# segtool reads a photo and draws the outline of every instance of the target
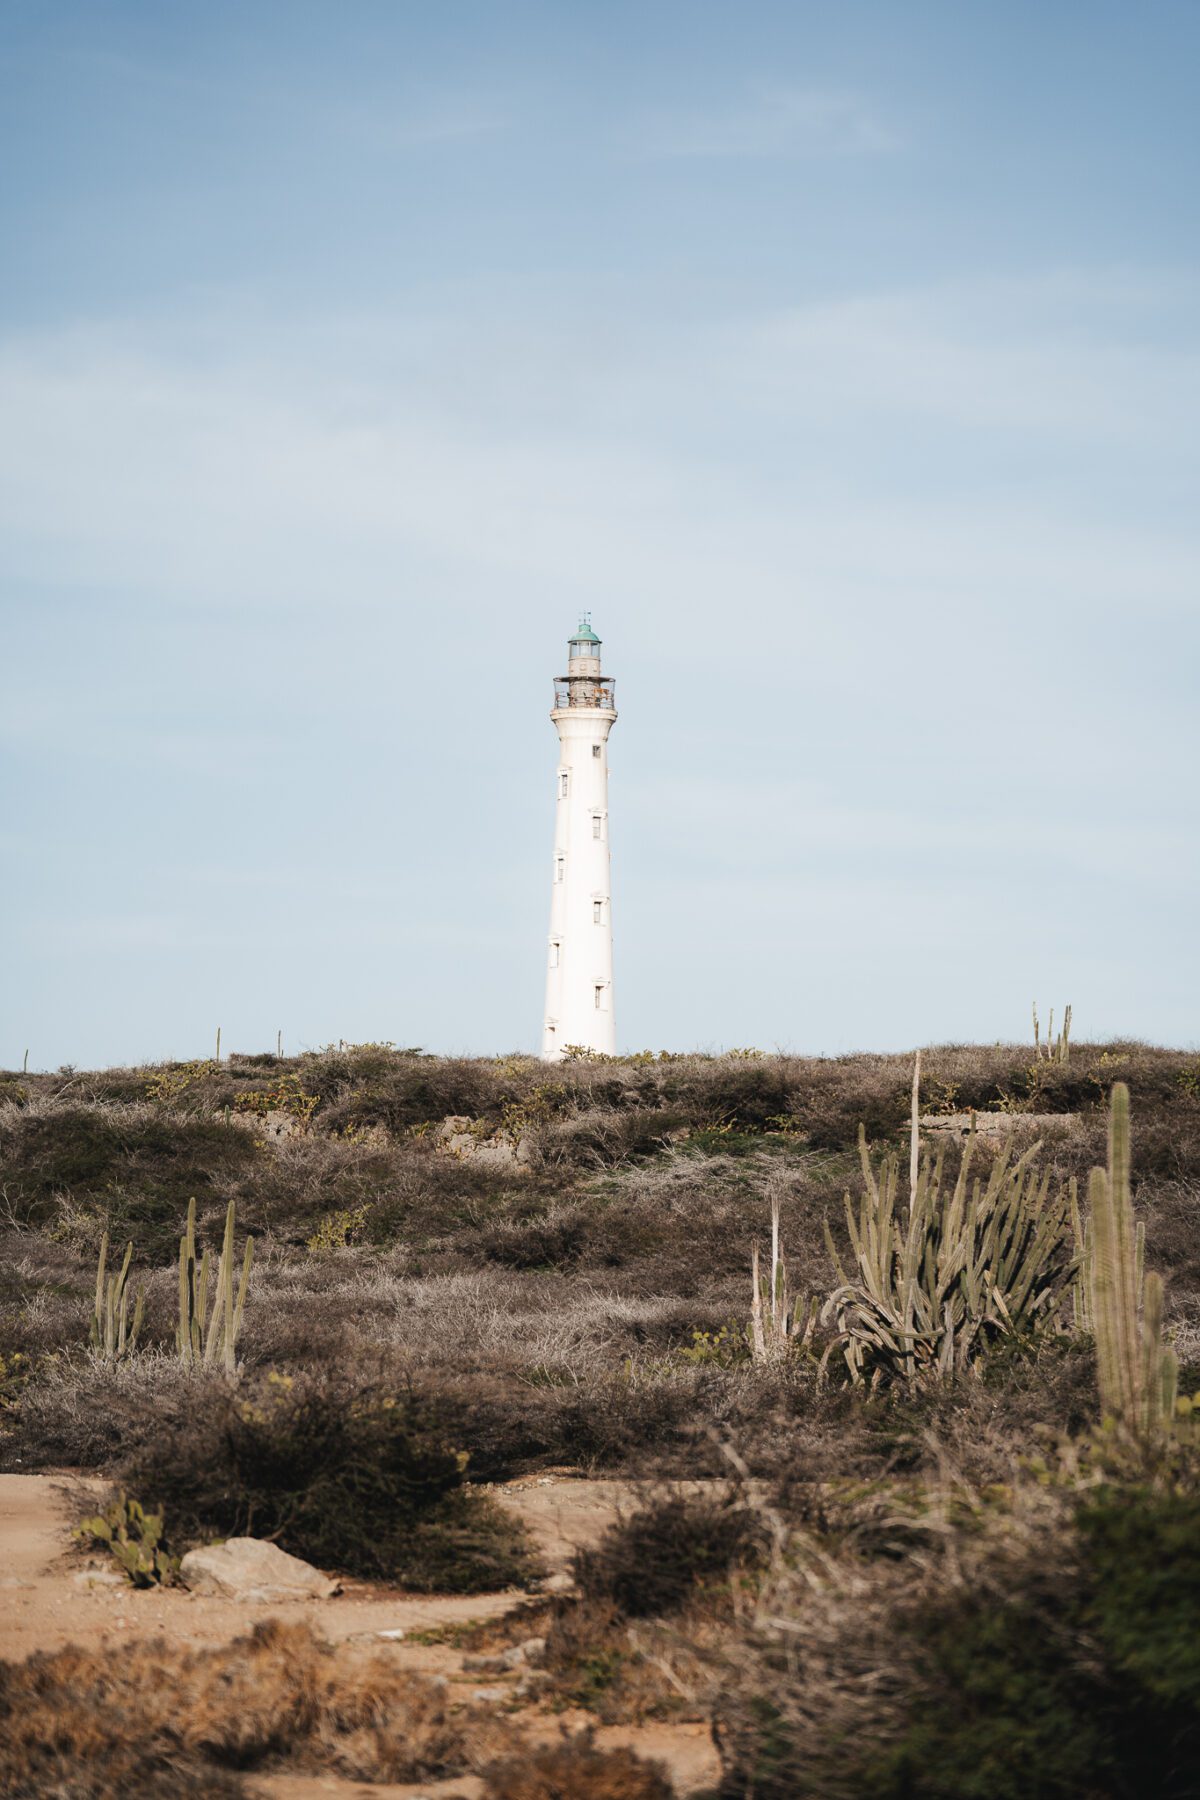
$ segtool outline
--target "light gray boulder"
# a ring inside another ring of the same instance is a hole
[[[301,1559],[288,1554],[270,1542],[248,1538],[233,1538],[222,1544],[192,1551],[183,1557],[179,1573],[184,1586],[197,1595],[217,1596],[247,1603],[275,1603],[296,1600],[328,1598],[338,1591],[338,1584]]]

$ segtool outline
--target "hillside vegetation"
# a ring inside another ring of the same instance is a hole
[[[1200,1761],[1200,1489],[1191,1424],[1118,1416],[1098,1384],[1105,1269],[1093,1304],[1088,1171],[1111,1166],[1110,1094],[1127,1088],[1133,1124],[1129,1189],[1151,1277],[1131,1302],[1158,1382],[1157,1343],[1170,1340],[1184,1399],[1200,1387],[1200,1057],[1135,1043],[1072,1046],[1063,1061],[1022,1046],[940,1047],[922,1053],[922,1182],[930,1220],[920,1244],[909,1225],[909,1057],[647,1056],[546,1065],[524,1057],[451,1060],[381,1045],[136,1069],[0,1075],[0,1461],[5,1468],[95,1470],[162,1511],[171,1550],[249,1529],[333,1569],[438,1590],[472,1590],[534,1580],[535,1559],[485,1484],[551,1467],[658,1477],[658,1496],[579,1564],[574,1594],[542,1603],[557,1691],[607,1720],[690,1706],[716,1722],[728,1797],[1186,1794]],[[232,1373],[179,1354],[179,1243],[194,1198],[197,1242],[218,1257],[232,1200],[238,1269],[246,1234],[254,1238]],[[111,1272],[131,1241],[127,1301],[142,1289],[136,1344],[88,1348],[102,1240]],[[773,1209],[786,1260],[787,1308],[767,1277],[752,1328],[751,1243],[769,1269]],[[927,1276],[937,1289],[923,1328],[913,1324],[912,1295]],[[970,1140],[937,1123],[974,1112],[987,1127]],[[950,1199],[963,1154],[972,1158],[959,1203]]]

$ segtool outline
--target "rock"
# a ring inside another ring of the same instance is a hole
[[[490,1703],[503,1702],[512,1698],[514,1690],[509,1687],[499,1686],[479,1687],[473,1691],[471,1697],[473,1701],[481,1703]]]
[[[249,1603],[268,1603],[329,1597],[338,1591],[338,1585],[306,1562],[288,1554],[269,1542],[247,1538],[233,1538],[221,1544],[189,1552],[182,1560],[179,1579],[194,1594],[223,1597]]]
[[[532,1584],[539,1593],[548,1594],[565,1593],[573,1590],[575,1585],[573,1577],[568,1570],[559,1570],[553,1572],[538,1582]]]
[[[514,1143],[507,1135],[496,1133],[485,1135],[480,1132],[477,1122],[466,1116],[453,1115],[444,1119],[433,1136],[436,1149],[457,1159],[476,1162],[483,1166],[520,1170],[530,1162],[530,1145],[524,1137]]]
[[[472,1654],[463,1657],[463,1670],[469,1672],[500,1674],[531,1667],[541,1662],[545,1649],[545,1638],[539,1637],[526,1640],[494,1654]]]
[[[262,1113],[229,1111],[215,1115],[251,1132],[265,1142],[275,1142],[305,1134],[306,1122],[284,1109],[269,1109]]]
[[[925,1114],[920,1119],[920,1130],[924,1132],[955,1135],[965,1137],[969,1132],[973,1116],[977,1135],[982,1138],[1006,1135],[1017,1127],[1023,1130],[1045,1130],[1071,1126],[1077,1122],[1079,1115],[1072,1113],[1053,1114],[1015,1113],[959,1112],[944,1114]]]
[[[554,1676],[544,1669],[529,1669],[518,1682],[515,1691],[520,1698],[535,1698],[554,1686]]]

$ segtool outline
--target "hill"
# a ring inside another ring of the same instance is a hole
[[[923,1052],[920,1116],[928,1182],[940,1157],[948,1196],[976,1114],[969,1152],[983,1201],[1036,1166],[1040,1179],[1012,1204],[1054,1224],[992,1257],[977,1320],[946,1342],[939,1314],[907,1361],[883,1335],[854,1337],[865,1301],[844,1298],[860,1263],[849,1224],[890,1153],[898,1159],[897,1220],[906,1218],[910,1058],[650,1055],[547,1065],[522,1057],[454,1061],[379,1045],[131,1069],[0,1075],[2,1467],[73,1470],[108,1478],[162,1510],[175,1548],[247,1529],[358,1578],[451,1593],[535,1583],[537,1555],[487,1486],[551,1470],[654,1481],[651,1503],[576,1564],[573,1594],[549,1601],[550,1667],[560,1692],[607,1721],[681,1708],[716,1720],[728,1794],[865,1792],[862,1755],[833,1774],[833,1733],[863,1737],[875,1793],[1007,1792],[960,1786],[970,1762],[1047,1758],[1037,1731],[1017,1756],[990,1697],[970,1756],[931,1700],[975,1679],[974,1654],[995,1674],[1064,1602],[1033,1573],[1047,1557],[1087,1600],[1071,1631],[1088,1639],[1030,1662],[1073,1761],[1035,1791],[1068,1795],[1082,1758],[1116,1767],[1126,1734],[1151,1724],[1175,1734],[1145,1792],[1182,1793],[1200,1728],[1200,1681],[1187,1674],[1077,1742],[1116,1677],[1118,1651],[1096,1651],[1096,1568],[1135,1566],[1134,1543],[1094,1496],[1115,1479],[1144,1507],[1136,1543],[1169,1542],[1194,1624],[1200,1554],[1191,1477],[1175,1469],[1164,1519],[1153,1473],[1103,1470],[1087,1448],[1101,1414],[1096,1355],[1077,1280],[1088,1170],[1106,1164],[1110,1090],[1120,1081],[1132,1098],[1132,1202],[1145,1228],[1145,1266],[1161,1275],[1184,1395],[1200,1384],[1200,1060],[1135,1042],[1075,1046],[1061,1063],[1021,1046],[942,1046]],[[233,1376],[179,1356],[179,1241],[194,1198],[198,1239],[216,1260],[231,1200],[237,1253],[255,1237]],[[102,1239],[133,1246],[127,1300],[144,1291],[136,1353],[119,1358],[87,1349]],[[750,1246],[768,1243],[774,1206],[799,1312],[790,1344],[753,1356]],[[759,1614],[796,1607],[807,1591],[807,1687],[780,1674],[791,1656]],[[975,1522],[954,1547],[954,1612],[935,1604],[934,1566],[965,1518]],[[984,1646],[979,1596],[1005,1590],[1010,1624]],[[890,1663],[907,1631],[921,1652],[902,1677]],[[1028,1315],[1008,1317],[1039,1254]]]

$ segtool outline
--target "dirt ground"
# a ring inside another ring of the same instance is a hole
[[[259,1621],[278,1616],[305,1620],[331,1644],[367,1635],[388,1648],[398,1667],[446,1678],[469,1699],[481,1685],[494,1686],[497,1678],[464,1672],[461,1653],[447,1646],[413,1643],[410,1636],[444,1624],[500,1616],[528,1597],[521,1592],[468,1596],[416,1596],[348,1580],[342,1592],[329,1600],[292,1602],[285,1607],[194,1596],[179,1588],[135,1590],[97,1557],[82,1556],[70,1539],[88,1484],[70,1475],[0,1475],[0,1657],[12,1661],[72,1644],[115,1647],[136,1638],[160,1635],[200,1646],[224,1644]],[[495,1488],[496,1497],[527,1524],[551,1570],[564,1570],[574,1549],[593,1542],[637,1493],[632,1484],[551,1473]],[[665,1763],[682,1797],[715,1782],[718,1766],[707,1725],[699,1721],[601,1728],[596,1743],[608,1747],[626,1744]],[[349,1796],[410,1800],[425,1794],[441,1800],[477,1800],[483,1785],[471,1776],[414,1786],[348,1782],[334,1777],[278,1775],[258,1779],[259,1791],[273,1800],[349,1800]],[[585,1713],[549,1713],[528,1705],[519,1720],[531,1738],[555,1739],[564,1727],[578,1729],[589,1722]]]

